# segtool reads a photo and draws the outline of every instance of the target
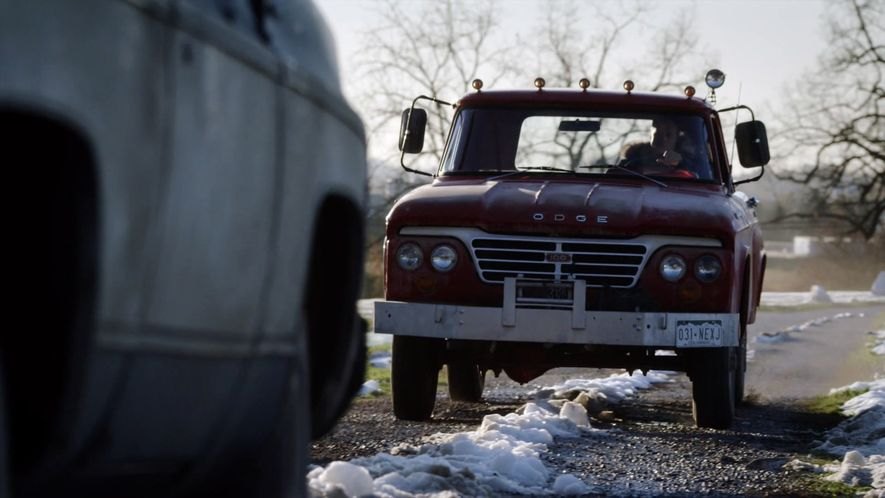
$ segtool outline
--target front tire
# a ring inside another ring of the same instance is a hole
[[[747,360],[746,331],[746,325],[742,325],[740,345],[736,350],[736,357],[734,373],[734,402],[735,406],[742,405],[745,394],[745,380]]]
[[[406,336],[394,336],[393,341],[392,374],[392,389],[394,414],[397,419],[417,421],[422,421],[430,419],[435,404],[440,363],[439,365],[434,339]]]
[[[447,374],[450,398],[454,401],[473,402],[478,402],[481,400],[485,382],[485,371],[481,370],[477,364],[469,362],[454,362],[447,365]]]
[[[736,348],[718,348],[706,350],[698,350],[693,353],[692,398],[692,408],[693,416],[697,426],[718,429],[726,429],[730,427],[734,417],[735,397],[735,362],[733,358]]]
[[[4,364],[2,357],[3,352],[0,350],[0,498],[11,498],[11,485],[10,481],[11,469],[11,463],[9,459],[7,444],[9,433],[7,426],[5,392],[4,377],[5,379]]]

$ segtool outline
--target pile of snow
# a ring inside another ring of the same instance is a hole
[[[435,434],[420,446],[400,445],[388,453],[342,462],[334,462],[325,467],[315,467],[308,473],[309,489],[312,496],[354,496],[367,495],[402,498],[420,495],[442,497],[513,494],[532,495],[581,495],[590,493],[594,490],[580,479],[570,474],[554,476],[545,466],[541,457],[556,437],[576,437],[601,431],[592,428],[588,416],[587,407],[592,405],[592,400],[615,403],[635,394],[637,390],[650,388],[654,383],[670,381],[668,373],[649,372],[648,376],[621,374],[599,379],[570,381],[537,391],[535,401],[526,404],[516,413],[486,416],[476,431],[448,434]]]
[[[833,300],[824,287],[817,285],[813,285],[809,293],[809,301],[813,303],[832,303]]]
[[[830,466],[825,466],[824,470],[835,472],[831,475],[824,478],[829,481],[840,482],[853,486],[873,486],[874,491],[864,496],[884,496],[885,490],[885,455],[873,455],[868,458],[858,451],[849,451],[845,456],[838,468],[834,469]]]
[[[764,332],[760,334],[753,339],[753,342],[764,344],[774,344],[781,343],[786,341],[790,338],[788,332],[784,331],[778,331],[774,332]]]
[[[391,367],[391,362],[392,358],[390,352],[377,352],[371,354],[368,360],[370,365],[375,368],[388,369]],[[369,380],[364,382],[356,396],[368,396],[384,392],[380,388],[378,381],[374,380]]]
[[[766,306],[777,306],[781,307],[792,306],[798,306],[822,302],[831,302],[837,304],[866,303],[885,303],[885,294],[879,294],[869,291],[826,291],[819,286],[813,286],[809,292],[763,292],[761,296],[761,305]],[[814,299],[825,299],[825,295],[831,301],[817,301]]]
[[[784,465],[784,469],[798,471],[814,472],[819,474],[828,473],[823,479],[834,482],[840,482],[857,487],[861,486],[875,488],[863,496],[867,498],[885,497],[885,455],[874,455],[866,457],[859,451],[853,450],[846,453],[841,462],[837,461],[833,464],[819,465],[799,460],[794,460]]]
[[[885,271],[880,271],[871,288],[871,293],[876,296],[885,296]]]
[[[367,396],[382,392],[379,385],[378,381],[374,380],[369,380],[364,382],[359,391],[357,395],[360,396]]]
[[[870,486],[874,488],[867,496],[885,496],[885,379],[878,379],[871,382],[856,382],[850,385],[831,390],[831,394],[847,391],[867,391],[848,400],[841,407],[842,412],[851,417],[826,433],[826,439],[816,449],[834,455],[844,455],[841,464],[822,466],[820,471],[833,473],[826,480],[844,483],[853,486]]]
[[[749,363],[753,363],[755,359],[755,355],[756,353],[754,349],[747,349],[746,356],[747,362]]]
[[[818,327],[827,323],[837,320],[856,317],[863,318],[865,313],[859,313],[843,312],[835,315],[822,317],[807,321],[801,324],[792,325],[780,330],[773,332],[763,332],[754,338],[753,342],[764,344],[773,344],[785,342],[790,339],[792,333],[802,332],[813,327]]]
[[[843,413],[850,416],[854,416],[858,415],[864,411],[872,409],[878,406],[885,409],[885,378],[881,378],[870,382],[855,382],[849,385],[838,388],[831,389],[829,395],[837,394],[848,391],[864,391],[864,393],[848,400],[842,405],[841,409]]]
[[[874,343],[872,348],[872,352],[877,355],[885,355],[885,329],[882,329],[871,333],[874,337]]]
[[[885,406],[878,406],[862,412],[844,421],[826,433],[826,440],[817,446],[816,450],[839,456],[851,451],[859,451],[866,455],[885,455],[885,440],[883,436],[885,432]]]
[[[799,460],[795,460],[785,465],[787,469],[831,474],[824,478],[830,481],[844,483],[851,486],[861,486],[874,488],[864,496],[871,497],[885,497],[885,383],[883,378],[872,382],[857,382],[848,386],[832,390],[831,394],[849,390],[859,390],[870,389],[866,393],[850,399],[843,404],[842,411],[851,417],[826,433],[826,440],[819,444],[816,449],[833,455],[844,455],[841,462],[821,466]]]
[[[372,367],[386,369],[391,367],[391,362],[392,358],[391,353],[387,352],[375,352],[377,353],[372,353],[369,359],[369,362]]]
[[[649,389],[652,385],[657,383],[672,382],[671,376],[675,373],[663,371],[649,371],[646,375],[642,376],[627,374],[614,374],[608,377],[595,379],[569,379],[562,383],[540,389],[532,393],[536,398],[567,399],[576,399],[582,395],[588,398],[590,403],[597,400],[607,403],[617,404],[624,399],[635,395],[637,390]]]

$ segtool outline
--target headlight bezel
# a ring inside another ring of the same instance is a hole
[[[395,259],[398,265],[402,270],[409,271],[415,271],[423,265],[424,255],[422,248],[416,242],[406,242],[399,246],[395,254]],[[405,254],[407,251],[411,253],[411,257],[407,254]]]
[[[673,283],[678,282],[684,278],[687,273],[688,266],[684,257],[675,253],[671,253],[666,255],[661,259],[658,270],[659,275],[666,281]],[[672,271],[677,267],[681,268],[675,273]]]
[[[434,247],[430,254],[429,260],[433,269],[441,273],[448,273],[454,269],[458,262],[458,254],[456,249],[449,244],[443,243]],[[441,252],[446,252],[448,257],[449,262],[448,266],[436,264]]]
[[[697,280],[702,283],[711,283],[717,281],[722,274],[723,270],[723,264],[718,257],[712,254],[704,254],[696,259],[694,266],[694,275]],[[705,276],[702,266],[709,265],[710,269],[716,270],[710,274]]]

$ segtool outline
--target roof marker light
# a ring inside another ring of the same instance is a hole
[[[546,82],[543,77],[539,77],[534,80],[534,85],[540,92],[544,86],[545,86]]]
[[[686,86],[684,90],[684,94],[689,98],[693,97],[695,95],[696,91],[694,87],[689,85],[690,86]]]
[[[483,84],[482,80],[477,78],[473,80],[471,86],[478,92],[480,92],[483,86]]]
[[[587,88],[591,85],[589,79],[585,78],[581,78],[578,84],[582,91],[586,92]]]
[[[623,82],[623,87],[627,92],[629,94],[631,93],[635,86],[633,81],[631,80],[627,80]]]

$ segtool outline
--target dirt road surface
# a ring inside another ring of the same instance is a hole
[[[764,400],[787,400],[825,394],[832,388],[843,386],[859,380],[871,380],[877,372],[884,373],[885,357],[870,355],[867,345],[872,339],[870,332],[876,330],[876,321],[885,311],[885,306],[832,307],[801,311],[766,312],[758,315],[756,323],[748,327],[749,348],[755,352],[746,376],[748,388]],[[819,319],[831,319],[827,322],[782,334],[786,329],[797,328]],[[783,338],[776,338],[774,343],[763,342],[767,334],[779,333]],[[841,314],[850,316],[833,319]]]

